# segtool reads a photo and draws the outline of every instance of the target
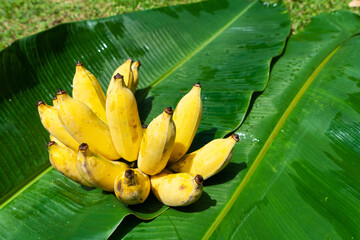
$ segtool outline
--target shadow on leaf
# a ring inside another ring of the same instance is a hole
[[[96,187],[92,187],[81,185],[81,188],[87,191],[91,191],[95,189],[96,189]]]
[[[188,153],[190,153],[199,149],[214,139],[215,133],[217,132],[217,128],[210,128],[212,129],[202,131],[196,134],[192,143],[188,151]]]
[[[138,104],[137,105],[140,119],[141,123],[145,123],[145,121],[150,113],[152,108],[152,103],[154,99],[154,97],[153,96],[149,97],[147,97],[148,94],[151,88],[152,87],[146,87],[148,88],[141,89],[136,91],[135,93],[136,99]]]
[[[231,180],[237,176],[239,172],[247,168],[247,164],[244,162],[238,163],[230,162],[222,171],[208,179],[204,181],[204,186],[209,186],[213,185],[222,184]]]
[[[141,204],[136,205],[128,206],[129,209],[136,212],[144,214],[151,214],[156,212],[163,208],[168,208],[162,204],[162,203],[158,201],[152,193],[150,193],[150,194],[145,202]]]
[[[127,215],[121,222],[121,223],[111,235],[108,239],[111,240],[119,239],[123,239],[123,237],[138,225],[144,221],[145,220],[142,220],[133,215]]]
[[[199,200],[192,204],[188,206],[182,207],[174,207],[174,209],[178,211],[190,213],[195,212],[200,212],[205,210],[211,207],[211,206],[215,206],[217,201],[215,199],[211,199],[210,195],[208,194],[204,191],[201,196]]]

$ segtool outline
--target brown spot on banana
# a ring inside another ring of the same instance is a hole
[[[46,146],[49,147],[55,144],[55,141],[49,141]]]
[[[204,179],[201,175],[197,174],[194,179],[195,179],[195,182],[199,185],[201,185],[204,181]]]
[[[134,171],[131,169],[127,169],[125,172],[125,177],[129,179],[133,178],[134,176]]]
[[[239,135],[237,134],[232,134],[232,138],[237,142],[239,141]]]
[[[121,186],[122,185],[121,181],[118,181],[115,187],[117,191],[122,191]]]
[[[79,150],[83,150],[84,151],[88,149],[88,145],[85,143],[81,143],[83,144],[79,145]]]
[[[66,94],[66,91],[59,88],[57,92],[56,91],[56,95],[59,95]]]
[[[45,104],[43,101],[39,100],[38,100],[37,99],[36,104],[37,107],[43,104],[44,106]]]
[[[77,60],[76,66],[84,66],[82,62],[78,61]]]
[[[128,180],[124,182],[129,186],[135,186],[136,184],[134,177],[135,175],[134,171],[131,169],[127,169],[125,172],[124,176],[128,179]]]
[[[201,89],[201,85],[199,81],[198,83],[195,83],[194,86],[196,87],[200,87]]]
[[[118,73],[114,76],[114,79],[123,79],[123,75],[122,75]]]
[[[170,107],[166,107],[165,110],[166,113],[170,115],[174,114],[173,113],[173,109],[171,107],[170,105]]]

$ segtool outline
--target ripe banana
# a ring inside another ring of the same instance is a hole
[[[132,59],[127,59],[126,61],[115,70],[112,76],[107,90],[106,97],[108,96],[110,92],[113,88],[114,80],[115,75],[119,73],[119,74],[123,76],[125,84],[129,89],[131,89],[133,85],[133,77],[131,69]]]
[[[130,90],[131,90],[134,94],[138,85],[139,79],[139,72],[138,74],[139,68],[141,65],[139,61],[135,61],[131,66],[131,70],[133,75],[133,85],[132,85]]]
[[[86,181],[90,182],[95,186],[106,191],[114,192],[114,182],[117,176],[118,176],[129,167],[126,163],[118,161],[111,161],[91,152],[88,145],[86,143],[82,143],[79,147],[78,155],[77,160],[77,168],[81,175]]]
[[[173,149],[168,163],[173,163],[177,161],[184,156],[189,149],[199,125],[202,114],[201,86],[200,83],[196,83],[192,88],[179,102],[174,112],[173,118],[176,128],[177,132]]]
[[[120,156],[117,152],[113,144],[111,137],[109,128],[107,124],[97,117],[94,113],[88,106],[81,102],[77,100],[72,98],[63,90],[59,89],[57,93],[58,105],[58,116],[64,127],[71,135],[75,139],[80,143],[85,142],[89,144],[94,152],[101,155],[106,158],[110,160],[116,160],[120,158]],[[60,141],[62,140],[58,138]]]
[[[146,130],[142,139],[138,160],[138,168],[143,172],[149,175],[154,175],[160,173],[165,167],[168,162],[174,143],[176,132],[175,125],[172,119],[173,110],[169,107],[170,108],[165,108],[165,111],[157,117],[151,121]]]
[[[58,117],[58,112],[57,108],[46,104],[42,101],[37,101],[37,105],[38,111],[42,124],[47,131],[56,138],[68,147],[76,151],[79,145],[79,144],[67,131],[63,126],[59,118]]]
[[[150,192],[150,181],[149,177],[138,169],[126,169],[123,173],[116,178],[114,185],[114,189],[116,197],[122,202],[129,205],[134,205],[142,203],[146,200]]]
[[[85,186],[94,186],[82,178],[76,166],[77,157],[77,153],[71,149],[65,146],[61,146],[55,142],[53,141],[49,141],[47,145],[47,146],[49,153],[49,157],[51,165],[62,174],[76,182],[77,182]]]
[[[198,174],[202,175],[205,180],[222,170],[230,161],[233,153],[233,148],[235,143],[239,141],[239,137],[237,134],[233,134],[233,135],[227,138],[221,139],[216,139],[210,142],[198,150],[194,152],[185,155],[182,159],[175,163],[169,164],[168,168],[175,172],[189,173],[194,174]]]
[[[137,160],[139,152],[143,131],[138,112],[136,100],[133,94],[125,84],[123,78],[119,73],[114,76],[113,88],[107,97],[106,106],[106,111],[110,132],[115,147],[118,153],[126,160],[131,162]]]
[[[57,103],[58,103],[56,94],[53,98],[52,103],[53,101],[53,105],[56,109],[57,107]]]
[[[164,204],[168,206],[173,206],[173,207],[189,205],[199,199],[202,193],[203,189],[203,179],[201,175],[196,175],[194,178],[194,175],[187,173],[173,173],[165,168],[160,174],[151,177],[151,188],[153,193],[158,200]]]
[[[114,192],[117,198],[125,204],[132,205],[143,203],[147,198],[151,189],[156,198],[165,205],[175,207],[188,205],[198,200],[203,192],[203,181],[222,170],[230,161],[232,157],[235,143],[239,141],[239,136],[235,134],[227,138],[214,140],[204,146],[199,150],[186,154],[196,134],[202,114],[201,84],[197,82],[188,93],[181,98],[174,112],[171,107],[165,108],[164,112],[152,120],[148,126],[141,125],[136,100],[134,96],[138,83],[140,62],[129,59],[116,69],[110,82],[105,96],[98,81],[93,74],[86,70],[81,62],[77,62],[75,74],[73,80],[73,99],[63,90],[59,89],[53,100],[53,106],[46,105],[43,101],[36,101],[42,125],[50,132],[50,140],[47,145],[52,166],[64,175],[85,186],[97,187],[105,191]],[[116,161],[122,156],[127,162]]]
[[[92,73],[88,71],[79,60],[76,64],[76,71],[73,80],[73,89],[72,94],[74,99],[78,100],[84,103],[103,121],[107,123],[105,108],[105,104],[106,100],[105,96],[97,79]]]
[[[52,135],[50,133],[49,137],[50,141],[52,141],[56,143],[60,146],[66,147],[65,146],[62,142],[57,139]]]

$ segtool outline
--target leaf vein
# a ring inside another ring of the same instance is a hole
[[[220,223],[235,202],[241,192],[246,185],[264,156],[272,143],[276,137],[282,126],[288,117],[303,95],[318,74],[321,70],[331,58],[338,50],[344,43],[340,43],[332,52],[330,52],[327,56],[316,68],[305,82],[288,106],[267,139],[267,140],[261,149],[254,162],[245,176],[243,180],[237,188],[227,204],[220,213],[214,222],[210,227],[202,239],[208,239]]]

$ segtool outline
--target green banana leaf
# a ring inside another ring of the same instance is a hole
[[[281,53],[290,29],[289,17],[283,5],[270,5],[255,1],[225,1],[219,0],[121,15],[109,18],[60,25],[52,29],[17,41],[0,53],[0,156],[0,239],[106,239],[128,214],[143,219],[151,219],[168,210],[152,196],[141,206],[128,207],[119,202],[113,194],[82,187],[63,176],[50,167],[46,145],[48,134],[41,124],[36,107],[36,100],[50,101],[59,87],[71,93],[71,86],[77,60],[82,61],[89,70],[97,76],[104,91],[114,70],[129,57],[141,61],[139,89],[136,93],[142,122],[148,123],[170,105],[174,107],[180,98],[199,80],[202,85],[204,112],[197,136],[191,149],[197,149],[213,138],[220,137],[234,130],[245,117],[253,91],[262,91],[267,83],[271,58]],[[190,217],[195,217],[210,207],[209,203],[223,207],[221,193],[212,196],[205,192],[201,199],[206,202],[205,206],[194,205],[181,211],[197,211]],[[228,179],[224,181],[212,181],[220,186],[226,182],[238,183]],[[224,187],[225,192],[232,189]]]
[[[163,238],[172,239],[209,239],[360,239],[360,65],[360,16],[349,12],[341,11],[315,17],[306,30],[289,38],[284,54],[274,64],[267,89],[252,100],[249,112],[244,122],[236,132],[241,136],[241,140],[236,146],[232,161],[224,171],[204,182],[206,195],[190,208],[182,209],[170,209],[153,221],[141,221],[130,217],[121,224],[110,239],[159,239]],[[247,163],[248,169],[239,172],[240,167],[243,162]]]

